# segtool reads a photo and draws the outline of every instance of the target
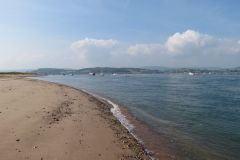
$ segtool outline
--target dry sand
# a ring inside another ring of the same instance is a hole
[[[73,88],[57,84],[24,78],[12,77],[0,77],[0,160],[21,160],[25,159],[40,160],[95,160],[100,159],[104,160],[127,159],[149,159],[141,146],[128,132],[111,113],[109,105],[83,92]]]

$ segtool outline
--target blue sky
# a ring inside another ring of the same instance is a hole
[[[0,68],[5,69],[15,69],[47,67],[82,68],[82,67],[103,66],[141,66],[154,65],[176,67],[184,67],[188,66],[193,67],[231,67],[240,65],[240,13],[239,9],[240,5],[240,1],[234,0],[203,0],[199,1],[195,0],[112,0],[43,0],[39,1],[35,0],[10,0],[1,2],[0,11],[1,11],[0,18]]]

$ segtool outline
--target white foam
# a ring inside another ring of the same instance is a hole
[[[81,89],[85,92],[91,95],[93,95],[93,96],[103,100],[110,104],[112,106],[111,110],[110,110],[113,114],[120,122],[131,134],[133,130],[135,128],[133,124],[131,124],[124,114],[122,114],[120,109],[118,105],[107,99],[94,94],[89,92],[90,91],[87,91],[83,89]],[[136,138],[135,134],[134,137]]]
[[[144,144],[142,140],[136,136],[133,132],[134,127],[135,128],[133,124],[132,125],[124,114],[123,115],[118,105],[107,99],[99,96],[88,91],[84,89],[80,89],[87,93],[95,97],[103,100],[110,104],[112,106],[111,111],[113,114],[119,121],[129,132],[139,143]],[[145,150],[147,153],[151,153],[151,151],[145,148]],[[155,160],[155,158],[149,155],[149,157],[151,160]]]
[[[113,106],[111,109],[111,111],[115,117],[119,120],[122,125],[127,128],[129,132],[133,132],[131,131],[135,128],[134,127],[128,120],[125,115],[122,114],[118,105],[109,100],[106,99],[107,102]]]

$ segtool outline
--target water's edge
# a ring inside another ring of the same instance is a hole
[[[144,141],[137,136],[133,131],[135,127],[129,120],[121,111],[121,109],[119,105],[108,99],[95,94],[88,91],[84,89],[74,87],[74,86],[64,84],[56,82],[46,81],[48,80],[43,80],[31,77],[27,77],[28,79],[33,80],[45,82],[49,83],[63,86],[68,87],[74,89],[83,93],[91,96],[95,98],[99,101],[103,102],[111,106],[112,106],[110,110],[114,117],[120,122],[123,127],[127,129],[132,136],[136,139],[138,143],[142,145],[144,150],[148,155],[151,160],[155,160],[156,159],[152,156],[153,151],[149,150],[144,144]],[[123,108],[126,110],[127,110],[127,108]],[[131,116],[133,116],[132,114]]]
[[[117,119],[129,132],[138,142],[139,143],[143,146],[146,153],[148,153],[149,157],[153,160],[155,160],[155,158],[151,156],[150,157],[150,153],[152,154],[153,152],[151,150],[147,149],[145,145],[144,146],[144,141],[136,135],[133,131],[135,127],[130,121],[127,117],[127,116],[123,114],[121,110],[120,105],[119,105],[108,99],[92,93],[84,89],[79,89],[79,90],[84,92],[96,98],[101,101],[103,101],[111,106],[112,106],[111,111],[114,117],[118,118]],[[124,109],[126,109],[125,107]]]

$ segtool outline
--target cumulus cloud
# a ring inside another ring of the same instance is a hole
[[[196,31],[190,30],[188,30],[182,33],[176,33],[169,37],[166,42],[165,46],[167,50],[166,54],[167,53],[174,55],[184,55],[195,54],[199,55],[203,54],[206,55],[210,55],[223,54],[221,55],[228,54],[240,54],[240,46],[239,41],[235,40],[227,39],[215,38],[211,36],[206,34],[202,34]]]
[[[227,39],[215,38],[215,37],[192,30],[188,30],[181,33],[179,32],[175,33],[167,38],[165,42],[159,43],[148,43],[127,44],[111,39],[92,39],[86,38],[72,43],[71,47],[74,52],[78,55],[80,62],[87,65],[91,64],[94,65],[98,65],[113,66],[117,64],[121,65],[125,65],[127,64],[143,66],[146,65],[167,65],[165,66],[198,65],[202,66],[209,65],[215,66],[214,65],[220,66],[224,63],[225,65],[230,64],[233,60],[232,64],[240,63],[238,59],[240,56],[240,40]]]
[[[94,39],[86,38],[81,40],[80,40],[73,43],[71,47],[73,49],[80,49],[82,48],[91,46],[103,48],[109,48],[119,43],[118,42],[118,41],[110,39],[105,40],[103,39]]]
[[[117,40],[109,39],[100,39],[86,38],[72,43],[71,48],[76,54],[79,60],[79,62],[83,64],[84,65],[100,65],[101,62],[102,64],[102,61],[107,61],[111,56],[117,50],[119,43]]]
[[[188,49],[193,48],[201,48],[206,46],[212,39],[213,38],[208,35],[204,34],[200,34],[199,32],[191,30],[187,30],[186,32],[180,33],[178,32],[174,34],[168,38],[165,44],[167,50],[171,53],[182,53]]]
[[[149,55],[155,53],[159,51],[162,51],[160,50],[164,47],[160,44],[134,44],[136,45],[132,45],[127,48],[127,53],[131,55],[139,55],[137,54]]]

